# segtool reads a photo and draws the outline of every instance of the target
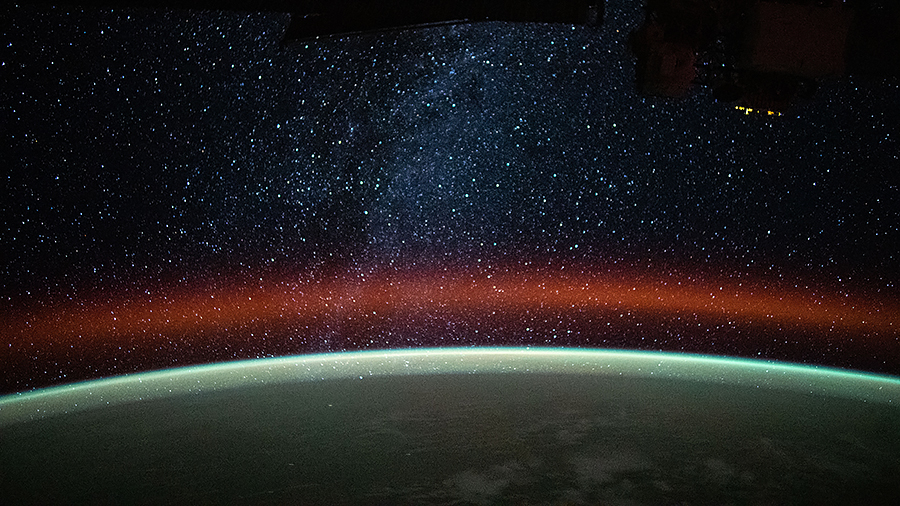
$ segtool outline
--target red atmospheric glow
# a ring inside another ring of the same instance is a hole
[[[163,290],[137,297],[119,297],[107,302],[79,300],[49,308],[27,308],[10,315],[0,341],[9,354],[7,363],[22,364],[39,357],[89,362],[132,359],[131,368],[142,368],[145,363],[180,362],[172,358],[173,348],[193,348],[189,362],[221,360],[222,349],[243,350],[235,353],[239,358],[253,354],[246,350],[275,348],[276,353],[326,350],[317,340],[338,339],[339,349],[420,345],[516,344],[528,329],[516,320],[567,321],[578,336],[558,343],[565,346],[603,347],[611,324],[627,314],[630,321],[658,327],[673,326],[686,333],[680,321],[698,322],[693,327],[717,328],[725,324],[762,332],[775,328],[792,328],[804,333],[859,338],[875,349],[897,347],[900,313],[897,302],[798,288],[771,287],[759,281],[702,281],[695,278],[636,274],[565,274],[522,270],[497,274],[434,272],[362,276],[304,283],[285,280],[222,288]],[[472,336],[456,343],[443,341],[433,333],[443,322],[466,327]],[[365,341],[369,336],[417,332],[419,341]],[[687,335],[699,350],[705,339],[722,340],[720,333]],[[750,344],[732,343],[731,351],[749,355],[763,339]],[[304,344],[296,349],[262,341],[288,338]],[[617,347],[647,347],[646,343],[619,342]],[[674,342],[659,344],[658,349],[678,349]],[[547,339],[520,344],[557,345]]]

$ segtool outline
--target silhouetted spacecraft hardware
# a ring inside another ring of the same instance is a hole
[[[76,0],[70,3],[81,7],[120,8],[133,7],[174,10],[218,10],[248,12],[278,12],[290,14],[290,22],[284,34],[283,44],[323,37],[343,36],[362,33],[381,32],[445,25],[493,21],[600,26],[604,17],[604,0],[455,0],[447,2],[432,2],[411,0],[153,0]],[[59,5],[55,2],[38,0],[30,4]]]
[[[679,99],[687,95],[697,84],[712,88],[714,99],[733,105],[740,113],[779,117],[795,102],[813,96],[820,79],[852,75],[879,78],[900,75],[900,3],[896,0],[647,0],[645,22],[630,34],[630,45],[636,58],[635,79],[639,94]],[[400,0],[78,0],[76,6],[108,8],[134,7],[186,10],[218,10],[291,13],[282,42],[285,46],[304,40],[455,24],[496,21],[577,25],[587,27],[602,25],[606,0],[460,0],[449,2],[427,2]],[[32,2],[51,6],[53,2]]]
[[[853,75],[880,77],[900,75],[900,2],[892,0],[648,0],[644,23],[631,34],[631,46],[637,58],[636,83],[639,92],[648,95],[674,98],[685,97],[697,83],[711,87],[716,100],[737,103],[736,108],[744,113],[778,117],[795,101],[813,96],[819,79]]]
[[[399,29],[450,24],[495,21],[573,24],[571,25],[597,26],[603,22],[604,6],[601,0],[576,0],[560,1],[536,0],[461,0],[450,2],[408,2],[386,1],[364,2],[349,0],[306,2],[300,10],[293,10],[291,21],[285,35],[285,43],[318,37],[357,33],[388,31]]]

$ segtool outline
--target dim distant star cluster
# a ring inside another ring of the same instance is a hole
[[[627,37],[643,16],[639,3],[610,0],[602,27],[484,23],[320,39],[281,45],[288,15],[144,10],[84,10],[68,7],[8,7],[0,18],[0,130],[4,165],[0,268],[0,360],[4,365],[0,393],[153,368],[265,356],[361,349],[449,346],[520,345],[666,350],[773,359],[900,374],[900,220],[897,169],[900,165],[900,81],[851,78],[821,82],[817,95],[778,118],[755,117],[716,102],[702,85],[687,99],[672,101],[637,95]]]

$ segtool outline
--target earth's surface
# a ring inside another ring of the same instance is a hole
[[[898,379],[772,363],[655,353],[504,349],[471,349],[351,353],[239,362],[132,375],[0,398],[0,502],[7,504],[181,504],[240,503],[285,504],[900,504],[900,383]]]

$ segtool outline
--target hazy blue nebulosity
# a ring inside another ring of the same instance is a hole
[[[300,281],[335,272],[363,276],[377,269],[489,269],[501,265],[545,265],[552,269],[600,264],[677,270],[692,267],[728,280],[756,274],[774,279],[813,279],[829,293],[852,293],[860,286],[875,294],[895,293],[900,261],[897,254],[898,234],[898,80],[823,81],[816,97],[775,122],[746,115],[714,100],[702,85],[687,100],[669,101],[636,95],[626,35],[641,21],[640,3],[610,1],[602,28],[491,23],[317,40],[279,47],[287,15],[206,12],[86,11],[65,7],[7,7],[0,23],[3,84],[0,88],[0,155],[3,159],[0,293],[9,306],[108,293],[140,293],[159,285],[225,284],[236,276],[287,276]],[[604,345],[586,338],[580,345]]]

